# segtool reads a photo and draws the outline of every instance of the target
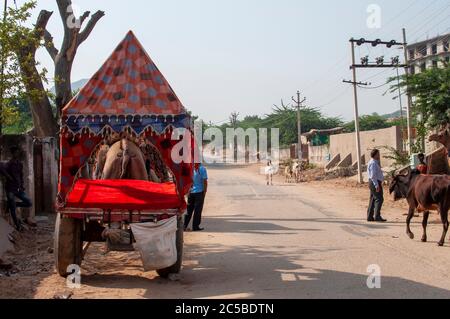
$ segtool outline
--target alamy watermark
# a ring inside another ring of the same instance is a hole
[[[379,265],[373,264],[374,265],[369,265],[367,269],[367,273],[369,273],[369,276],[367,280],[367,287],[370,289],[381,289],[381,268]]]
[[[66,279],[66,286],[70,289],[80,289],[81,287],[81,269],[79,265],[69,265],[67,269],[67,273],[69,274]]]
[[[203,121],[195,121],[193,136],[190,130],[183,128],[175,129],[172,134],[172,140],[182,140],[172,148],[172,160],[176,163],[196,163],[219,164],[254,164],[266,160],[270,160],[275,167],[279,166],[280,152],[280,130],[277,128],[268,129],[264,128],[257,129],[253,128],[227,128],[224,133],[221,129],[214,127],[204,130]],[[193,138],[195,142],[194,146],[191,142]]]
[[[366,21],[368,29],[380,29],[382,26],[382,10],[380,5],[376,4],[370,4],[367,8],[367,9],[368,16]]]
[[[72,4],[67,7],[66,11],[68,15],[66,22],[68,28],[73,29],[80,29],[81,27],[82,22],[80,16],[81,18],[81,11],[79,7],[75,4]]]

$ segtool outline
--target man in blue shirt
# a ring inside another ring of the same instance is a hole
[[[190,192],[188,200],[188,205],[187,214],[185,218],[185,222],[184,227],[186,231],[194,214],[193,225],[193,231],[200,231],[205,230],[200,227],[203,208],[208,186],[208,177],[206,168],[201,164],[196,163],[194,166],[193,185]]]
[[[381,210],[384,202],[383,186],[384,176],[381,167],[380,161],[381,157],[379,150],[375,149],[370,153],[372,158],[368,165],[368,171],[370,194],[370,199],[368,211],[368,222],[386,222],[386,220],[382,218],[381,214]]]

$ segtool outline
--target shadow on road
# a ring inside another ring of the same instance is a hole
[[[225,219],[213,217],[204,218],[204,222],[208,227],[207,231],[214,233],[249,233],[253,234],[276,235],[280,235],[280,231],[284,235],[295,235],[301,232],[318,232],[322,231],[321,229],[307,228],[298,228],[286,227],[273,223],[267,222],[270,220],[259,219],[257,220],[249,218],[231,218],[229,217]],[[271,220],[274,222],[282,222],[285,220]]]
[[[206,244],[187,245],[186,263],[179,282],[170,282],[157,277],[151,280],[145,277],[115,274],[83,276],[83,285],[93,288],[97,287],[111,292],[114,297],[114,289],[145,289],[144,298],[227,298],[231,297],[246,298],[365,298],[392,298],[396,299],[411,298],[450,298],[450,291],[395,277],[382,277],[382,289],[367,289],[367,279],[366,275],[319,269],[311,269],[305,268],[295,260],[305,260],[313,253],[325,250],[313,249],[300,249],[294,254],[285,254],[281,252],[266,251],[248,246],[228,247]]]

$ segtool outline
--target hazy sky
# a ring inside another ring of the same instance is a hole
[[[287,104],[299,88],[308,99],[308,105],[320,108],[325,114],[350,119],[353,115],[353,99],[351,87],[342,83],[342,78],[350,79],[350,48],[348,40],[352,37],[381,38],[385,40],[401,40],[401,27],[407,27],[409,42],[450,32],[450,2],[446,0],[344,0],[340,1],[264,0],[100,0],[74,0],[74,4],[80,11],[103,9],[107,14],[99,23],[89,39],[80,47],[73,70],[72,81],[91,77],[129,30],[133,30],[152,58],[166,77],[187,108],[205,120],[217,123],[227,120],[230,113],[236,109],[241,115],[268,114],[274,104],[279,104],[282,97]],[[398,101],[392,101],[391,96],[382,96],[385,88],[369,90],[360,90],[360,106],[362,114],[395,112],[398,108]],[[38,9],[44,8],[56,11],[49,24],[49,28],[59,46],[62,36],[62,26],[54,0],[38,0]],[[395,74],[393,70],[359,71],[359,80],[372,82],[374,87],[382,84],[386,77]],[[382,48],[363,47],[357,50],[358,57],[368,54],[373,58],[384,54],[388,60],[391,56],[402,55],[402,51]],[[367,8],[374,2],[381,7],[381,29],[369,29],[366,22],[369,15]],[[42,49],[38,55],[39,62],[53,72],[52,64],[46,52]],[[24,0],[17,0],[19,5]]]

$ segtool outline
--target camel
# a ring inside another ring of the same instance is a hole
[[[122,139],[121,141],[117,142],[111,146],[106,154],[105,164],[102,173],[102,179],[106,180],[109,179],[124,179],[143,180],[148,181],[148,175],[145,166],[145,161],[142,153],[136,145],[126,139]]]
[[[442,126],[440,131],[436,134],[430,136],[429,141],[432,142],[437,142],[443,145],[445,149],[446,154],[442,154],[438,150],[437,155],[441,155],[438,157],[443,157],[447,154],[447,160],[448,164],[446,168],[446,172],[444,172],[445,168],[441,168],[441,166],[437,171],[433,171],[429,173],[432,174],[450,174],[450,123]],[[430,161],[431,163],[430,167],[433,168],[433,158],[431,158]],[[444,153],[444,150],[441,152]]]

